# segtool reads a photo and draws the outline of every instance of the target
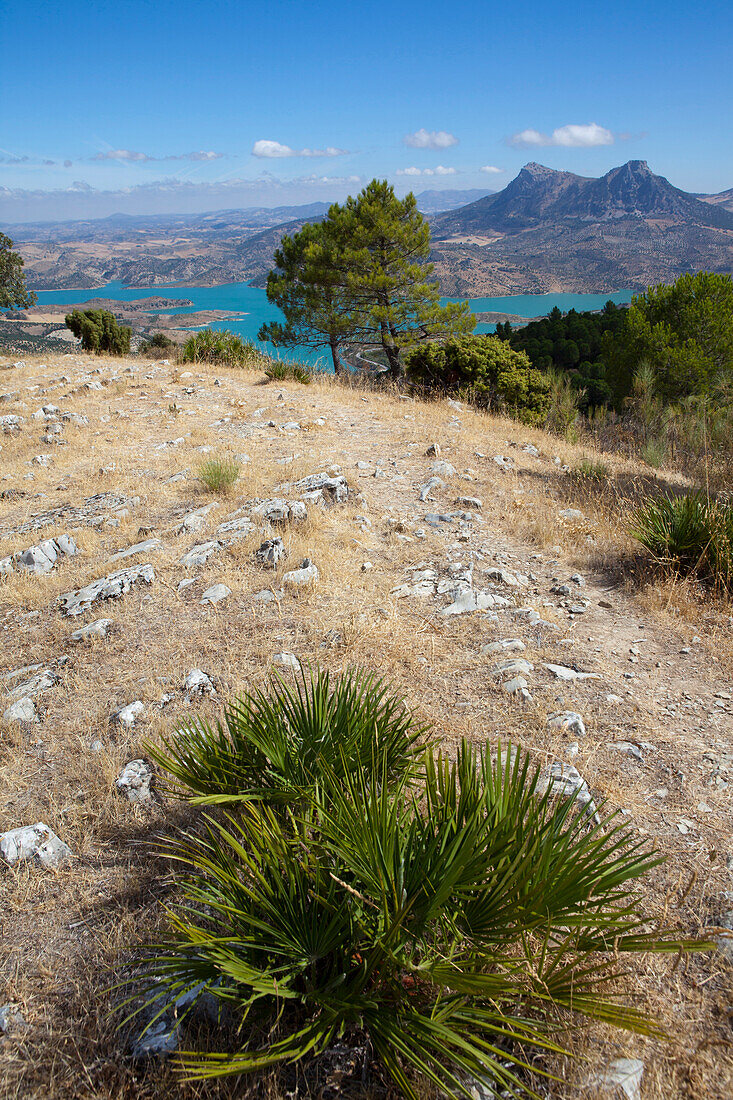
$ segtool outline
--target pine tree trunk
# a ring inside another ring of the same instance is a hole
[[[332,340],[330,342],[330,348],[333,362],[334,372],[336,376],[340,376],[343,372],[343,367],[338,352],[338,344]]]

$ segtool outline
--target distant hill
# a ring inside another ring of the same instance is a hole
[[[733,190],[709,197],[686,193],[651,171],[645,161],[630,161],[597,179],[529,163],[501,192],[424,190],[417,197],[419,207],[429,216],[434,241],[432,257],[444,294],[473,296],[566,291],[607,292],[624,288],[641,289],[652,283],[670,281],[683,272],[705,269],[726,272],[733,270]],[[28,282],[34,289],[100,286],[116,278],[134,287],[211,285],[241,280],[263,285],[281,237],[326,214],[328,203],[306,205],[219,211],[190,215],[136,217],[117,215],[105,219],[2,227],[16,242],[25,259]]]
[[[733,212],[727,209],[724,200],[713,202],[682,191],[651,171],[645,161],[630,161],[598,178],[583,177],[530,162],[502,191],[431,219],[436,268],[445,294],[484,294],[516,291],[606,291],[629,287],[635,289],[704,268],[727,272],[733,270]]]

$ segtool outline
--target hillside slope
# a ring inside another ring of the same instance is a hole
[[[336,670],[360,664],[387,676],[452,754],[459,738],[521,743],[540,767],[572,763],[597,799],[622,812],[631,830],[658,845],[668,859],[640,887],[649,919],[718,938],[721,950],[684,961],[644,956],[631,979],[641,1004],[661,1017],[671,1041],[616,1035],[594,1026],[571,1040],[583,1059],[540,1088],[556,1100],[586,1097],[588,1074],[624,1053],[644,1060],[644,1100],[728,1100],[733,1079],[729,1032],[732,945],[723,928],[733,887],[730,825],[733,789],[733,626],[725,611],[686,602],[682,591],[624,584],[621,562],[634,569],[617,502],[656,476],[609,456],[610,490],[585,492],[568,471],[584,453],[579,447],[445,400],[426,404],[319,381],[307,387],[264,385],[258,373],[178,369],[166,361],[102,360],[74,354],[5,366],[0,521],[1,580],[0,831],[44,821],[70,847],[70,857],[52,874],[32,862],[2,869],[4,997],[25,1019],[2,1039],[5,1078],[0,1094],[32,1100],[176,1100],[242,1096],[238,1081],[202,1088],[181,1084],[168,1065],[136,1063],[109,1013],[111,980],[126,953],[156,932],[160,901],[176,881],[154,853],[155,838],[181,818],[153,781],[151,798],[131,803],[115,785],[126,764],[145,757],[144,739],[164,735],[196,713],[214,718],[236,693],[263,684],[282,653]],[[254,508],[265,499],[300,496],[299,479],[321,472],[346,479],[347,499],[309,500],[305,523],[274,528]],[[229,498],[211,497],[197,478],[199,463],[212,455],[238,456],[243,475]],[[526,701],[508,693],[491,643],[509,639],[531,664]],[[43,574],[21,572],[13,555],[63,534],[73,539]],[[82,587],[125,568],[129,590],[70,616]],[[288,556],[274,571],[261,567],[254,554],[263,539],[282,535]],[[294,589],[283,576],[309,557],[320,574],[310,589]],[[548,715],[568,710],[583,716],[585,737],[548,725]],[[202,602],[216,583],[230,590],[221,603]],[[191,687],[190,671],[204,672],[203,690]],[[669,471],[656,487],[682,483]],[[457,599],[464,613],[445,613]],[[436,441],[441,458],[425,454]]]

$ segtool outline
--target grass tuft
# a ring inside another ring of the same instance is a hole
[[[199,478],[210,492],[225,495],[233,488],[240,476],[241,467],[237,462],[231,459],[224,459],[214,458],[206,461],[201,464],[198,471]]]
[[[664,496],[647,502],[638,508],[633,518],[630,532],[654,557],[664,568],[686,575],[695,575],[729,590],[733,589],[733,506],[708,499],[703,492],[676,497]]]
[[[294,364],[279,362],[271,362],[264,371],[269,382],[279,381],[295,381],[302,384],[309,384],[312,380],[312,371],[300,364]]]

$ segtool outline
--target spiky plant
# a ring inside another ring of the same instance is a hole
[[[252,342],[244,342],[236,335],[228,331],[221,331],[210,329],[204,329],[192,335],[186,342],[181,350],[179,358],[181,362],[208,363],[225,365],[231,367],[260,368],[270,360]]]
[[[265,372],[268,381],[287,381],[291,380],[304,384],[309,384],[312,380],[313,375],[311,370],[301,364],[280,362],[272,362],[266,367]]]
[[[181,868],[180,896],[171,909],[169,937],[151,950],[144,968],[149,985],[148,1010],[208,992],[225,1004],[236,1023],[237,1050],[181,1053],[180,1066],[194,1080],[240,1074],[320,1054],[336,1041],[363,1041],[405,1096],[416,1100],[426,1079],[449,1097],[467,1096],[475,1079],[515,1096],[534,1096],[527,1050],[559,1052],[556,1036],[559,1024],[583,1015],[643,1033],[660,1035],[659,1028],[621,1000],[619,959],[639,951],[678,951],[700,946],[648,932],[632,891],[632,882],[660,860],[610,817],[597,825],[577,813],[573,799],[557,802],[521,752],[503,752],[495,763],[488,748],[477,750],[463,742],[455,763],[427,749],[419,782],[407,769],[389,783],[390,766],[384,744],[367,764],[330,754],[336,765],[319,767],[321,778],[295,808],[274,807],[261,799],[240,803],[235,816],[206,819],[206,832],[180,835],[167,850]]]
[[[223,458],[213,458],[201,463],[198,472],[199,479],[211,492],[226,495],[233,487],[239,478],[241,469],[239,463],[232,459]]]
[[[417,742],[427,729],[416,723],[401,701],[393,696],[380,678],[360,670],[349,670],[333,682],[329,671],[303,671],[292,685],[276,677],[267,691],[249,692],[227,707],[223,720],[213,725],[200,718],[193,719],[160,746],[151,743],[146,748],[177,784],[178,792],[195,803],[208,804],[255,799],[289,804],[309,795],[327,774],[340,780],[353,769],[370,767],[375,752],[390,781],[413,767]]]
[[[703,492],[676,497],[664,496],[647,501],[638,508],[633,517],[630,529],[632,536],[650,551],[656,560],[663,566],[685,574],[694,574],[728,588],[733,587],[733,506],[710,500]]]

